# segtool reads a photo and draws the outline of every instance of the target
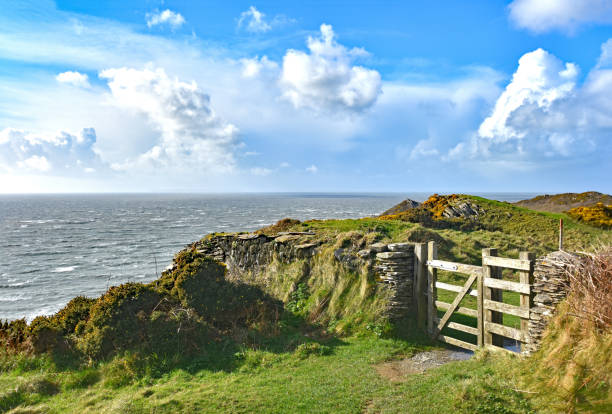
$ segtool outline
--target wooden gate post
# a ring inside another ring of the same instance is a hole
[[[484,345],[494,345],[499,347],[503,347],[503,337],[496,334],[489,333],[486,328],[486,322],[491,322],[499,324],[503,324],[503,313],[488,310],[483,311],[484,318],[483,323],[484,326],[483,331],[484,335],[483,342]],[[483,267],[483,279],[490,278],[501,279],[502,277],[501,268],[488,265],[485,264],[483,259],[482,269]],[[500,289],[496,289],[488,288],[483,286],[483,299],[503,302],[503,291]],[[497,249],[492,248],[482,249],[482,256],[497,256]]]
[[[423,243],[415,244],[415,259],[414,272],[415,278],[414,282],[413,297],[415,298],[417,318],[417,324],[419,328],[424,331],[428,328],[427,323],[428,325],[428,303],[426,298],[427,292],[427,268],[426,264],[427,258],[427,245]]]
[[[436,289],[437,269],[432,266],[427,266],[427,280],[428,304],[427,308],[428,322],[428,333],[433,336],[436,331],[437,308],[435,304],[436,300]],[[428,261],[437,260],[437,247],[434,241],[430,241],[428,244]]]
[[[519,271],[520,283],[530,284],[530,292],[528,295],[524,294],[520,294],[520,307],[529,311],[533,305],[533,293],[534,274],[533,276],[535,255],[536,254],[528,252],[519,252],[519,259],[531,261],[530,271]],[[520,328],[525,338],[529,338],[528,328],[529,324],[529,319],[521,318],[521,324]],[[525,343],[521,343],[521,352],[525,352]]]
[[[477,283],[477,328],[478,332],[477,339],[477,345],[479,348],[484,346],[484,267],[483,265],[482,270],[478,276]]]

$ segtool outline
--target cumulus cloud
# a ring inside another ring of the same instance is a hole
[[[510,17],[518,26],[532,31],[538,33],[547,32],[553,30],[559,30],[567,32],[573,32],[582,25],[590,23],[612,23],[612,2],[605,0],[515,0],[509,5],[510,13]]]
[[[327,109],[336,110],[361,111],[373,105],[381,92],[381,77],[377,71],[353,64],[356,59],[367,55],[366,51],[361,48],[348,49],[342,45],[336,42],[332,26],[323,23],[320,28],[320,36],[308,38],[307,45],[310,53],[289,49],[283,59],[280,83],[284,97],[290,101],[296,108],[305,107],[323,111]]]
[[[230,172],[235,166],[234,151],[238,145],[237,139],[238,131],[236,127],[217,116],[211,106],[209,96],[202,91],[195,82],[187,83],[168,76],[163,69],[147,69],[141,70],[125,68],[103,70],[99,76],[107,80],[112,96],[112,102],[119,107],[145,115],[153,126],[159,131],[159,139],[151,145],[149,149],[135,158],[113,165],[113,169],[120,170],[147,167],[156,169],[170,167],[175,171],[190,169],[212,173]]]
[[[305,171],[310,173],[314,174],[318,172],[318,170],[317,166],[313,164],[305,169]]]
[[[260,58],[257,56],[253,58],[244,58],[240,60],[243,68],[242,71],[242,76],[246,78],[253,78],[258,77],[261,73],[265,71],[269,73],[275,74],[278,70],[279,67],[277,63],[271,60],[266,56]]]
[[[88,75],[73,71],[68,71],[66,72],[60,73],[56,76],[56,80],[60,83],[64,84],[68,84],[79,87],[86,87],[84,88],[90,87]]]
[[[512,78],[512,80],[498,99],[492,113],[481,125],[478,132],[481,137],[503,142],[513,138],[523,138],[527,132],[513,128],[511,116],[517,115],[517,110],[523,107],[535,108],[546,113],[556,101],[561,100],[569,96],[574,90],[578,73],[577,65],[570,63],[562,63],[559,59],[542,49],[537,50],[524,54],[519,60],[518,67]]]
[[[520,168],[534,168],[543,162],[553,162],[559,159],[578,159],[584,157],[595,157],[597,152],[604,153],[610,149],[609,137],[612,132],[612,100],[609,95],[612,88],[612,70],[605,66],[608,44],[604,44],[599,64],[590,71],[582,85],[577,85],[578,67],[571,63],[565,63],[546,51],[539,49],[522,56],[511,81],[497,99],[491,115],[484,120],[475,134],[453,147],[442,159],[449,160],[468,158],[494,162],[505,169]]]
[[[149,28],[160,25],[167,25],[174,29],[178,28],[186,22],[184,18],[180,13],[167,9],[161,12],[157,11],[153,13],[148,13],[146,17],[147,25]]]
[[[58,174],[69,174],[99,165],[101,162],[93,147],[96,142],[96,134],[94,128],[84,128],[80,133],[76,134],[64,131],[49,135],[32,133],[22,130],[10,128],[6,128],[0,132],[0,169],[11,172],[17,170],[36,172],[47,172],[52,171]]]

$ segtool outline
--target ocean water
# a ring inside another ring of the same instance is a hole
[[[299,219],[354,218],[376,215],[407,197],[421,202],[429,195],[421,192],[385,194],[229,194],[220,195],[199,194],[29,195],[0,195],[0,320],[24,318],[31,320],[37,315],[54,313],[74,297],[80,295],[95,297],[104,292],[108,287],[128,281],[144,282],[154,280],[171,262],[173,255],[188,244],[212,232],[252,231],[287,217]],[[533,194],[498,193],[481,195],[503,201],[515,201],[533,196]]]

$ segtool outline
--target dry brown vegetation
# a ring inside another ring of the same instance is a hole
[[[612,412],[612,321],[612,246],[607,246],[599,249],[596,253],[575,261],[567,270],[569,279],[569,297],[558,309],[546,332],[541,349],[525,364],[526,376],[540,398],[546,400],[546,404],[554,412]]]

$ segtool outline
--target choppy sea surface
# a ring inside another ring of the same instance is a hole
[[[427,197],[427,193],[395,193],[389,194],[161,194],[37,195],[0,195],[0,320],[24,318],[31,320],[37,315],[54,313],[74,297],[80,295],[95,297],[104,292],[108,287],[128,281],[146,282],[155,279],[171,262],[173,255],[188,244],[212,232],[252,231],[287,217],[299,219],[356,218],[379,214],[407,197],[421,202]],[[490,193],[480,195],[502,201],[515,201],[532,197],[531,193]]]

